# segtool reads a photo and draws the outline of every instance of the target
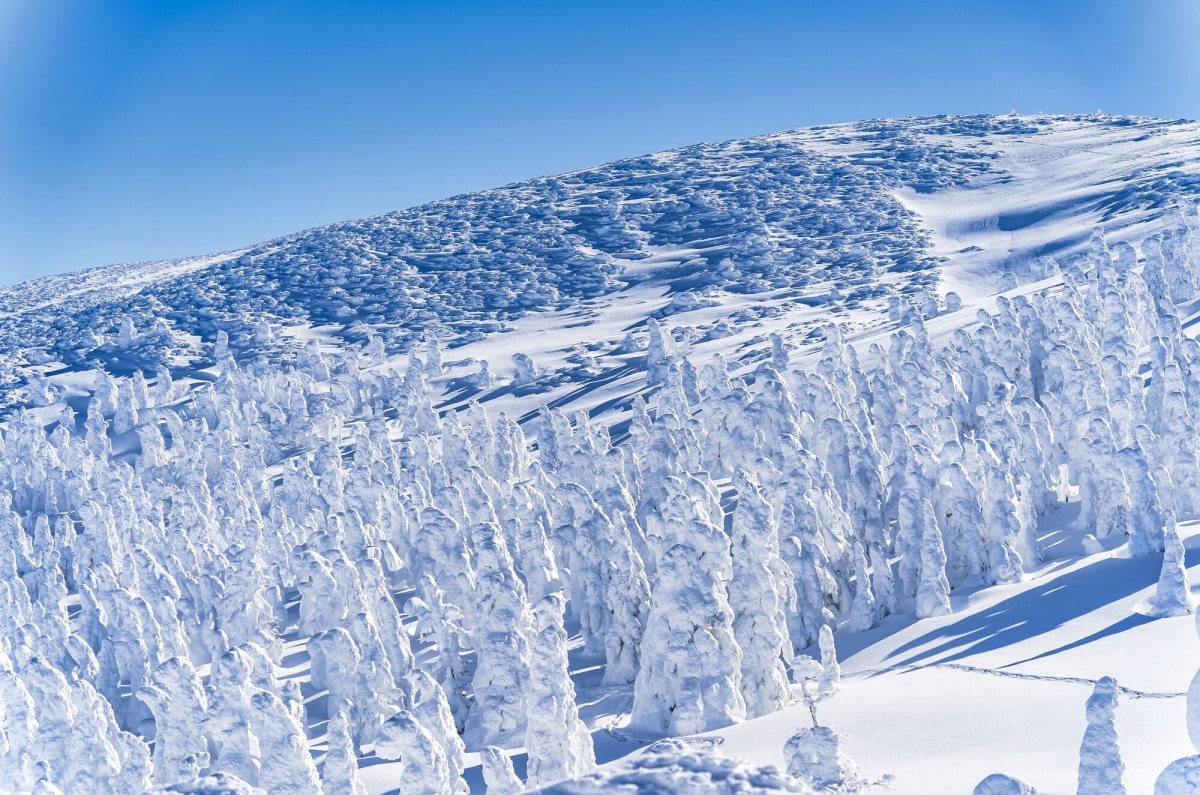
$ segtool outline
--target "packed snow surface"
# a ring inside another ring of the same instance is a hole
[[[382,793],[651,792],[1182,793],[1200,788],[1200,652],[1189,573],[1200,560],[1200,341],[1200,124],[1101,115],[934,117],[827,126],[659,153],[314,230],[222,255],[98,269],[0,288],[0,792]]]

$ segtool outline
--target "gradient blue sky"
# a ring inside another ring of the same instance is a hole
[[[1173,117],[1200,117],[1200,2],[1193,0],[786,2],[355,2],[0,0],[0,283],[108,263],[175,257],[230,249],[319,224],[379,213],[458,193],[706,140],[719,140],[821,123],[898,115],[977,112],[1111,112]]]

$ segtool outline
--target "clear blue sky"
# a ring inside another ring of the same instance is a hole
[[[0,283],[108,263],[200,254],[230,249],[319,224],[380,213],[459,193],[706,140],[719,140],[815,124],[882,116],[965,112],[1104,111],[1172,117],[1200,117],[1200,3],[1195,0],[1019,0],[714,2],[571,2],[355,2],[0,0]]]

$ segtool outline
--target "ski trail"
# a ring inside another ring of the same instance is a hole
[[[932,668],[938,668],[1010,678],[1037,681],[1059,682],[1094,686],[1098,680],[1083,677],[1053,676],[1011,671],[1005,671],[956,663],[932,663],[924,665],[904,665],[880,667],[849,673],[843,673],[843,678],[865,677],[888,673],[908,672]],[[1119,693],[1135,699],[1158,699],[1181,698],[1187,696],[1186,692],[1161,692],[1143,691],[1118,685]]]

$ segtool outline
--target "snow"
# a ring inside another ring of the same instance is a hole
[[[1085,729],[1083,705],[1094,682],[1109,673],[1125,688],[1115,714],[1132,792],[1144,791],[1171,760],[1194,753],[1186,736],[1183,697],[1200,656],[1190,617],[1149,621],[1134,609],[1153,593],[1158,568],[1147,561],[1093,557],[1051,569],[1017,585],[991,587],[963,597],[955,615],[896,627],[894,618],[866,633],[842,639],[843,690],[821,707],[821,720],[846,735],[845,751],[869,775],[894,774],[897,792],[964,793],[998,767],[1045,792],[1074,792],[1078,747]],[[730,733],[724,747],[760,762],[771,757],[752,753],[760,739]],[[780,726],[761,726],[762,736],[776,735],[808,720],[803,710],[778,713]],[[1195,525],[1188,527],[1193,567],[1200,559]],[[914,724],[912,714],[928,714],[937,718]]]
[[[1194,568],[1200,560],[1198,455],[1200,243],[1200,124],[1097,115],[920,118],[860,122],[687,147],[305,232],[228,254],[89,271],[0,290],[0,627],[0,790],[220,792],[515,792],[523,781],[556,792],[938,792],[1115,791],[1120,764],[1130,792],[1185,792],[1196,779]]]

